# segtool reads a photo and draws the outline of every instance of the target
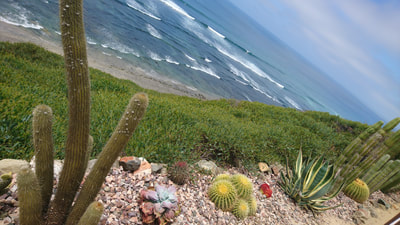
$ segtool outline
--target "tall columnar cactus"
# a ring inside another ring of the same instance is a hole
[[[387,181],[400,172],[400,160],[395,160],[397,161],[389,160],[381,170],[377,172],[377,174],[374,179],[371,180],[367,183],[370,189],[371,193],[372,193],[378,190],[386,184],[387,184]]]
[[[357,178],[357,179],[350,183],[343,191],[345,195],[359,203],[363,203],[364,202],[369,198],[370,192],[369,188],[367,184],[361,180]]]
[[[19,219],[21,225],[35,225],[42,224],[43,220],[42,213],[42,205],[41,188],[37,179],[33,171],[29,168],[24,168],[18,173],[17,180],[17,192],[19,201],[20,211],[20,215]]]
[[[78,225],[97,225],[99,222],[104,209],[103,205],[99,202],[95,201],[91,203],[81,218],[78,223]]]
[[[380,158],[366,173],[362,176],[362,180],[368,184],[370,181],[376,177],[377,173],[386,163],[390,158],[390,155],[388,154],[386,154]]]
[[[88,206],[95,198],[111,167],[124,147],[125,147],[145,112],[148,105],[148,98],[146,94],[142,93],[138,93],[133,96],[128,105],[114,132],[104,148],[98,157],[98,159],[93,167],[86,180],[71,212],[69,216],[66,224],[74,225],[79,219],[85,211]]]
[[[53,200],[48,202],[52,192],[52,187],[53,171],[52,159],[54,154],[51,135],[51,109],[46,106],[38,106],[34,111],[33,121],[34,143],[36,158],[36,174],[29,169],[21,171],[17,179],[20,204],[20,216],[21,224],[44,224],[48,225],[77,224],[88,207],[92,203],[113,163],[124,148],[145,112],[148,104],[147,94],[139,93],[132,97],[115,131],[99,156],[97,161],[85,182],[75,203],[73,203],[85,172],[93,143],[93,139],[89,137],[90,119],[90,85],[83,20],[83,0],[60,0],[59,7],[61,32],[65,63],[66,75],[68,90],[68,105],[69,111],[67,139],[65,147],[64,165],[58,182],[57,191]]]
[[[363,176],[380,158],[386,154],[394,155],[400,153],[400,146],[397,146],[400,141],[400,131],[392,132],[391,130],[400,123],[400,118],[395,118],[384,126],[382,128],[383,122],[378,122],[368,128],[347,146],[339,157],[335,162],[335,173],[338,172],[338,178],[333,189],[333,191],[338,189],[343,182],[345,186],[357,178]]]
[[[47,208],[52,194],[53,184],[53,175],[54,165],[53,161],[54,155],[54,151],[52,133],[52,123],[53,115],[52,111],[50,107],[46,105],[38,105],[33,111],[32,125],[33,131],[33,141],[35,152],[35,173],[41,187],[42,207],[43,213],[47,212]]]

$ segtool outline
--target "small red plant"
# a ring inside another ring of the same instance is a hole
[[[261,193],[265,195],[268,198],[272,196],[272,191],[270,187],[267,183],[265,183],[261,185],[260,188]]]

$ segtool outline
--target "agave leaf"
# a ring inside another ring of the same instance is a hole
[[[321,169],[322,165],[323,158],[321,156],[315,163],[314,162],[308,171],[307,171],[303,184],[303,190],[305,190],[309,189],[312,184],[313,184],[315,177]]]
[[[300,148],[299,152],[296,162],[295,169],[294,173],[298,176],[296,177],[301,177],[301,172],[303,168],[302,155],[302,151]]]
[[[322,178],[317,178],[321,180],[318,183],[314,182],[315,183],[312,187],[312,189],[307,190],[307,194],[304,197],[308,199],[309,198],[312,196],[313,199],[321,197],[328,193],[332,187],[333,181],[332,183],[333,177],[333,175],[334,171],[332,167],[328,166],[327,166],[322,170],[324,173]],[[327,168],[326,167],[330,167],[328,169],[328,171],[323,171]]]

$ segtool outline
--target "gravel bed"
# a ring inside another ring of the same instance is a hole
[[[256,215],[248,217],[242,220],[237,219],[233,214],[217,209],[207,196],[207,190],[214,176],[201,173],[193,173],[189,183],[182,185],[176,185],[171,182],[165,174],[135,175],[118,168],[113,168],[107,177],[96,199],[104,204],[105,208],[100,224],[142,224],[139,209],[138,199],[140,190],[153,186],[157,183],[165,185],[175,185],[181,212],[176,218],[173,224],[178,225],[196,225],[265,224],[333,224],[325,220],[327,216],[339,218],[348,224],[353,224],[359,222],[354,219],[354,215],[358,212],[371,210],[373,216],[373,208],[379,207],[376,202],[379,198],[390,204],[400,203],[400,193],[387,195],[380,192],[374,192],[365,204],[358,204],[341,193],[336,198],[329,201],[327,205],[343,204],[341,206],[315,215],[311,212],[296,205],[282,190],[277,184],[279,177],[275,175],[262,173],[251,174],[232,168],[225,170],[229,174],[243,173],[250,178],[254,185],[254,193],[257,200],[258,206]],[[18,224],[18,204],[15,184],[7,194],[0,196],[0,224]],[[266,198],[258,189],[262,183],[268,183],[273,191],[272,197]]]

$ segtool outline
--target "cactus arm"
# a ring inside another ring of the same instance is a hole
[[[390,158],[390,155],[388,154],[386,154],[380,158],[366,173],[362,176],[362,180],[368,185],[372,179],[374,179],[377,174],[377,173],[385,164]]]
[[[397,173],[388,180],[387,180],[386,184],[385,184],[381,187],[381,191],[385,193],[386,193],[391,189],[397,185],[397,186],[400,185],[400,172],[397,172]]]
[[[101,187],[102,184],[112,165],[129,140],[146,110],[148,103],[147,95],[143,93],[138,93],[132,97],[119,123],[114,132],[99,156],[97,161],[88,176],[85,182],[73,208],[66,223],[67,224],[73,225],[77,223],[87,207],[93,201]]]
[[[52,134],[52,122],[53,116],[52,111],[50,107],[46,105],[38,105],[33,111],[32,127],[33,129],[33,141],[35,152],[35,173],[37,177],[39,184],[41,188],[42,204],[43,204],[42,209],[44,214],[46,213],[50,200],[52,194],[53,186],[54,156],[54,150]]]
[[[400,122],[400,117],[396,117],[398,118],[395,118],[386,124],[381,128],[385,131],[388,132],[395,128]]]
[[[21,225],[33,225],[42,224],[42,202],[40,187],[39,183],[35,174],[30,168],[26,167],[19,172],[17,176],[17,181],[18,185],[17,188],[18,200],[19,198],[20,215],[19,219]]]
[[[398,172],[400,171],[400,160],[395,160],[397,161],[389,161],[380,172],[379,178],[380,179],[375,179],[371,181],[370,191],[372,193],[378,190],[384,185],[385,185],[388,180],[394,175]]]
[[[97,225],[99,222],[104,209],[103,205],[99,202],[95,201],[90,204],[81,218],[78,223],[78,225]]]
[[[86,47],[86,43],[83,20],[83,0],[60,0],[59,8],[61,33],[65,64],[68,89],[68,97],[69,117],[68,132],[65,150],[65,156],[63,169],[61,173],[59,183],[55,197],[50,205],[47,224],[63,224],[69,211],[84,174],[87,147],[88,143],[90,124],[90,86]]]

